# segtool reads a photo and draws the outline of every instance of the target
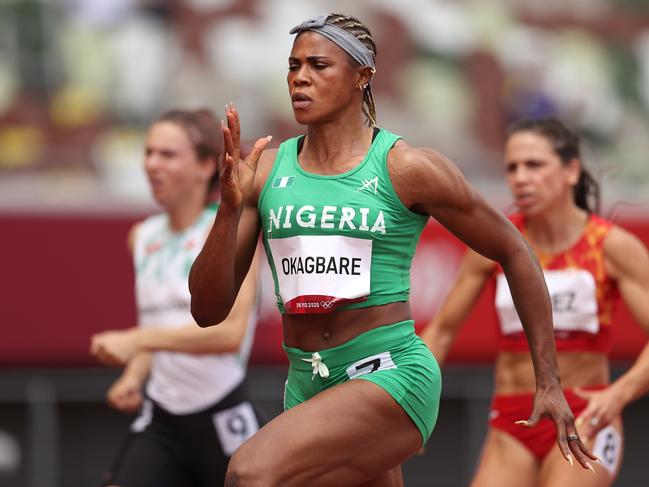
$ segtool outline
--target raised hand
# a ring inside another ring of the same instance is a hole
[[[518,421],[515,423],[527,427],[531,427],[537,424],[541,417],[547,417],[554,421],[557,433],[557,443],[562,454],[569,463],[573,466],[573,456],[581,466],[594,472],[592,465],[588,460],[597,460],[596,456],[592,454],[579,437],[575,424],[574,417],[566,401],[562,391],[558,386],[546,389],[538,390],[535,396],[533,412],[527,420]]]
[[[253,191],[256,169],[261,154],[271,140],[272,136],[263,137],[256,141],[251,152],[244,160],[240,160],[240,125],[238,113],[233,104],[228,104],[225,113],[227,125],[223,125],[224,149],[224,155],[219,164],[220,187],[221,193],[221,204],[228,206],[233,209],[239,209]]]

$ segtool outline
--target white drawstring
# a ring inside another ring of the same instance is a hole
[[[305,358],[301,358],[301,360],[311,363],[313,372],[312,381],[316,375],[321,375],[319,376],[325,379],[329,377],[329,370],[327,366],[322,362],[322,359],[318,352],[312,353],[312,358],[310,359]]]

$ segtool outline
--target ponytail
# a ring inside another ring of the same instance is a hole
[[[573,189],[573,193],[575,204],[580,208],[590,213],[599,213],[600,207],[600,185],[585,167],[581,167],[579,178],[577,183]]]

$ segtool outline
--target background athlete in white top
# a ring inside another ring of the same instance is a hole
[[[197,326],[190,313],[190,297],[187,285],[189,269],[201,247],[214,219],[217,205],[209,204],[209,198],[218,183],[215,161],[223,154],[222,130],[211,113],[205,110],[193,111],[173,110],[163,115],[152,125],[147,138],[144,166],[156,201],[165,212],[148,218],[133,228],[129,236],[129,243],[134,255],[139,326],[123,330],[107,331],[92,337],[91,352],[105,364],[124,366],[124,371],[108,391],[108,404],[121,411],[131,412],[141,409],[140,415],[131,426],[131,433],[106,479],[107,485],[147,487],[222,485],[229,457],[240,444],[258,430],[259,422],[243,388],[246,365],[255,323],[256,269],[251,270],[228,317],[217,327],[203,329]],[[146,381],[146,394],[143,398],[143,388]]]

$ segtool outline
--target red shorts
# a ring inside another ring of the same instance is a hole
[[[543,418],[532,428],[515,424],[515,421],[528,419],[532,412],[534,393],[525,393],[510,395],[494,395],[491,406],[489,425],[511,435],[531,451],[538,461],[542,461],[556,443],[556,431],[554,422],[549,419]],[[562,390],[574,415],[577,418],[586,408],[588,401],[576,395],[571,388]],[[588,390],[597,390],[605,388],[606,386],[584,387]]]

